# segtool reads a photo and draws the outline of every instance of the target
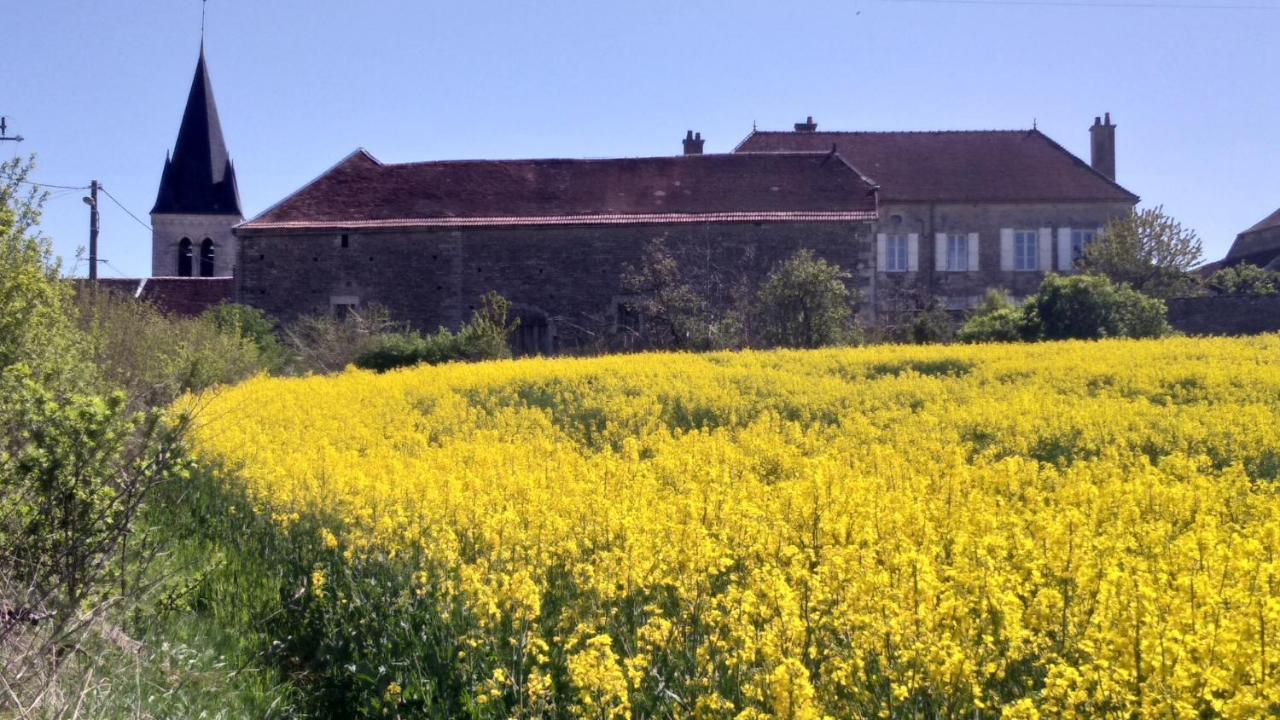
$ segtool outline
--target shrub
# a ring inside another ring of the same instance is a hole
[[[77,294],[75,306],[78,322],[89,359],[110,384],[126,393],[135,408],[164,406],[183,393],[235,382],[261,372],[275,369],[273,360],[264,357],[261,348],[252,338],[240,335],[239,325],[220,323],[213,317],[190,318],[167,315],[152,305],[123,294],[92,285],[83,285]]]
[[[988,291],[983,301],[956,335],[958,340],[969,343],[994,342],[1014,342],[1026,339],[1029,329],[1024,310],[1013,303],[1005,291],[993,289]]]
[[[202,318],[224,334],[237,335],[251,342],[257,347],[260,360],[267,370],[274,372],[284,369],[288,362],[288,352],[281,343],[277,334],[277,322],[262,310],[245,305],[233,303],[222,303],[207,310],[202,314]]]
[[[484,296],[482,304],[470,320],[455,334],[442,327],[432,335],[423,335],[413,331],[381,334],[368,339],[361,350],[352,360],[356,366],[381,372],[397,368],[421,364],[436,364],[453,361],[476,361],[511,358],[510,339],[519,322],[509,318],[510,304],[502,296],[492,292]]]
[[[944,307],[935,300],[930,302],[926,309],[917,314],[913,320],[909,329],[909,340],[916,344],[928,344],[948,342],[955,337],[956,332],[951,315]]]
[[[1024,305],[1028,323],[1035,324],[1037,337],[1050,340],[1067,339],[1095,339],[1107,337],[1147,338],[1167,335],[1170,330],[1166,320],[1166,307],[1162,301],[1148,297],[1124,285],[1116,285],[1104,276],[1082,275],[1066,277],[1049,274],[1043,282],[1037,294]]]
[[[291,356],[288,371],[298,374],[337,372],[354,363],[356,358],[374,337],[398,331],[400,327],[392,322],[388,312],[380,306],[373,305],[345,312],[339,315],[304,316],[284,326],[282,332]]]
[[[59,692],[87,677],[100,677],[104,668],[90,646],[93,636],[134,608],[149,588],[138,580],[154,550],[152,539],[137,531],[138,519],[155,487],[185,472],[181,418],[164,418],[157,412],[132,412],[128,397],[112,388],[125,385],[97,352],[96,338],[79,331],[71,284],[63,281],[48,242],[36,233],[43,195],[17,193],[32,164],[15,159],[0,166],[0,680],[0,717],[67,716],[80,714],[83,694]]]
[[[802,249],[772,270],[758,293],[758,311],[762,339],[767,345],[797,348],[812,348],[849,342],[852,332],[852,319],[859,297],[844,284],[850,275],[839,267],[814,256],[810,250]]]
[[[1249,263],[1244,263],[1219,270],[1210,277],[1208,284],[1225,295],[1272,296],[1280,292],[1280,273],[1269,271]]]

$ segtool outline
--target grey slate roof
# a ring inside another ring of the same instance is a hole
[[[234,170],[225,145],[202,45],[197,65],[172,156],[166,158],[156,202],[151,213],[242,215]]]

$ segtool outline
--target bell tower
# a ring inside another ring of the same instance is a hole
[[[152,276],[225,277],[234,275],[238,257],[238,243],[231,229],[243,220],[234,170],[223,138],[202,42],[199,57],[173,152],[166,156],[156,202],[151,212],[153,233]]]

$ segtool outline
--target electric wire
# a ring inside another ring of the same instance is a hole
[[[153,230],[152,228],[126,207],[105,188],[106,187],[99,186],[99,190],[105,194],[115,204],[141,226],[149,231]]]

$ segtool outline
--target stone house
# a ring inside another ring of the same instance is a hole
[[[702,155],[700,138],[688,136],[685,155],[646,158],[452,161],[388,164],[359,149],[291,196],[235,229],[240,255],[236,273],[238,298],[284,320],[376,303],[421,330],[460,326],[488,291],[497,291],[511,301],[521,317],[520,351],[550,353],[582,346],[635,321],[622,280],[625,265],[638,265],[649,242],[661,238],[670,249],[700,248],[711,265],[757,278],[802,247],[855,273],[854,283],[868,291],[873,280],[871,224],[878,217],[875,187],[837,153],[831,151]]]
[[[740,153],[836,151],[879,186],[879,214],[874,231],[876,264],[871,280],[874,313],[881,322],[893,322],[896,314],[918,310],[932,299],[955,311],[974,307],[988,288],[1004,288],[1017,298],[1034,293],[1047,272],[1070,273],[1084,245],[1096,238],[1108,220],[1132,211],[1139,198],[1115,182],[1115,127],[1108,113],[1091,126],[1091,163],[1083,162],[1037,129],[1006,131],[863,132],[819,131],[811,117],[790,131],[754,131],[735,148]]]

